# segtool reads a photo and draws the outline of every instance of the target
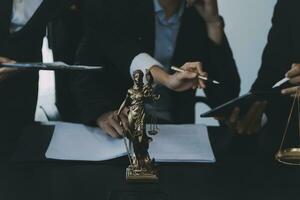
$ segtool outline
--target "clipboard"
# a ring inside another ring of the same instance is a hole
[[[4,63],[0,64],[0,67],[17,68],[15,69],[26,70],[52,70],[56,71],[60,70],[65,71],[99,71],[103,70],[103,67],[99,66],[93,66],[73,65],[69,65],[63,62],[44,63],[40,62],[42,63]]]
[[[203,118],[215,117],[222,116],[229,116],[235,107],[239,107],[241,111],[241,115],[245,114],[249,109],[254,102],[259,101],[269,101],[273,98],[277,97],[282,96],[281,91],[278,89],[273,89],[269,91],[266,91],[250,92],[246,94],[231,100],[223,104],[212,109],[211,110],[200,115]]]

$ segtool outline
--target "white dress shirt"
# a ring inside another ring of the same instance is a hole
[[[183,0],[178,12],[176,13],[168,19],[166,19],[165,13],[158,0],[153,0],[154,5],[155,17],[155,42],[154,57],[153,57],[146,53],[142,52],[135,57],[132,62],[130,68],[130,74],[132,75],[135,70],[139,69],[145,72],[147,68],[148,69],[154,65],[162,67],[169,71],[171,63],[176,45],[177,36],[178,34],[181,22],[181,18],[183,14],[184,10],[185,1]]]
[[[185,1],[183,0],[178,11],[174,15],[167,19],[165,13],[158,0],[153,0],[154,5],[155,19],[155,40],[154,57],[153,57],[146,53],[141,53],[134,58],[130,66],[130,70],[131,76],[135,70],[139,69],[146,73],[146,69],[148,69],[155,65],[163,68],[167,71],[170,71],[171,63],[176,46],[177,37],[181,23],[181,18],[183,14],[184,10]],[[157,94],[161,94],[160,101],[152,103],[147,103],[145,107],[147,113],[153,115],[154,115],[163,120],[172,121],[171,111],[172,107],[172,97],[169,90],[165,86],[157,85],[154,90]],[[146,81],[144,75],[144,83]]]
[[[43,0],[13,0],[12,17],[10,27],[10,31],[11,33],[16,32],[22,29],[31,18],[37,10],[41,4]]]

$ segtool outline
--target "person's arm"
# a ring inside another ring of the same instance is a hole
[[[194,6],[198,13],[201,15],[205,22],[209,38],[217,45],[221,45],[223,41],[224,31],[224,27],[223,20],[219,15],[218,3],[217,0],[187,0],[187,5],[190,7]]]
[[[102,32],[95,28],[97,23],[101,20],[105,18],[105,10],[103,6],[103,0],[100,1],[96,0],[91,0],[86,3],[84,19],[84,24],[85,28],[83,37],[79,45],[75,59],[75,64],[93,66],[101,66],[105,67],[104,71],[99,73],[81,72],[74,72],[70,73],[69,83],[71,92],[79,110],[80,116],[80,121],[85,124],[96,126],[97,124],[97,118],[101,115],[117,108],[110,99],[112,97],[106,82],[110,80],[107,74],[107,69],[104,65],[104,48],[98,39],[103,37]],[[104,22],[97,24],[101,27]]]
[[[220,85],[208,85],[205,91],[206,94],[211,103],[211,106],[217,106],[239,96],[240,90],[240,83],[241,83],[237,67],[229,44],[225,35],[225,33],[223,37],[223,41],[220,45],[216,44],[210,40],[208,40],[208,44],[209,54],[207,63],[208,63],[207,71],[210,77],[220,82]]]
[[[126,106],[118,116],[118,107],[119,107],[113,94],[116,91],[109,84],[113,84],[112,79],[114,79],[114,75],[108,72],[106,67],[103,71],[98,73],[80,72],[75,72],[70,75],[70,81],[71,91],[80,111],[81,122],[90,125],[97,126],[103,130],[109,135],[114,138],[123,137],[124,131],[128,129],[127,110]],[[94,32],[89,31],[82,41],[80,45],[76,60],[76,63],[93,66],[94,65],[98,65],[102,66],[104,58],[99,55],[104,55],[99,50],[98,44],[94,42],[95,37]],[[122,124],[119,124],[121,120]]]
[[[118,106],[113,104],[115,101],[112,95],[112,91],[110,91],[109,81],[107,78],[107,73],[103,72],[96,73],[84,72],[74,72],[70,74],[70,85],[71,93],[80,113],[79,117],[81,122],[88,125],[95,126],[97,125],[97,118],[103,114],[117,109]]]
[[[279,0],[275,8],[273,19],[272,18],[273,25],[269,34],[267,46],[265,48],[262,59],[262,65],[259,71],[258,77],[252,87],[252,92],[270,90],[274,84],[284,76],[291,60],[291,51],[292,49],[290,45],[290,30],[289,25],[290,21],[288,15],[289,12],[287,6],[289,2],[283,0]],[[281,98],[277,99],[273,98],[272,102],[257,102],[252,105],[245,116],[239,116],[239,108],[236,108],[228,119],[226,119],[226,123],[233,133],[236,133],[240,135],[253,135],[258,133],[262,128],[265,123],[261,123],[263,122],[264,111],[267,114],[268,122],[273,121],[274,123],[274,117],[277,118],[284,116],[288,109],[284,105],[285,101]],[[285,120],[279,120],[280,123]]]
[[[210,106],[214,107],[226,102],[227,101],[238,96],[240,91],[240,79],[235,61],[228,41],[224,32],[224,23],[223,19],[219,14],[218,5],[217,0],[188,0],[187,2],[189,7],[194,7],[203,20],[203,27],[206,31],[206,37],[208,54],[205,60],[204,67],[209,77],[213,78],[221,83],[220,85],[214,85],[208,84],[205,90],[206,95],[210,102]]]
[[[117,115],[117,110],[119,106],[118,101],[113,93],[116,92],[111,85],[116,83],[114,82],[119,80],[117,79],[112,82],[115,77],[120,77],[114,75],[106,64],[104,55],[105,47],[99,43],[98,38],[103,36],[103,33],[98,31],[91,26],[91,24],[96,23],[94,14],[97,14],[96,9],[99,13],[104,14],[102,11],[103,8],[102,1],[96,2],[98,6],[95,6],[95,1],[90,1],[91,4],[88,4],[87,10],[90,15],[87,15],[85,19],[86,25],[86,29],[85,34],[80,44],[76,58],[76,63],[84,65],[97,66],[104,66],[104,71],[98,73],[80,72],[75,72],[70,75],[70,85],[72,94],[76,102],[80,112],[80,121],[88,125],[97,126],[105,131],[106,133],[115,138],[121,137],[128,126],[126,108],[124,110],[120,115]],[[106,17],[102,15],[97,17],[104,19]],[[120,124],[120,120],[122,121],[122,125]]]
[[[126,129],[128,129],[128,122],[127,118],[126,107],[118,116],[118,109],[117,111],[119,105],[116,100],[114,94],[114,89],[110,88],[111,80],[109,80],[110,74],[105,72],[93,73],[80,73],[76,72],[71,74],[71,91],[74,98],[80,111],[81,122],[88,125],[97,126],[102,129],[111,136],[115,138],[121,137]],[[122,126],[120,123],[121,120]]]
[[[271,89],[274,84],[278,81],[285,77],[286,72],[287,72],[292,64],[292,50],[293,50],[291,38],[291,25],[292,21],[290,17],[290,13],[288,5],[291,1],[279,0],[275,8],[272,20],[272,25],[271,29],[269,33],[267,44],[264,50],[262,58],[262,64],[259,71],[258,76],[252,87],[252,91],[266,90]]]
[[[134,8],[133,1],[127,0],[119,0],[113,1],[105,0],[101,1],[95,0],[88,1],[87,10],[88,15],[85,20],[87,24],[88,32],[94,34],[92,43],[96,43],[97,48],[94,48],[93,51],[97,51],[92,55],[97,55],[97,52],[101,52],[101,56],[111,63],[109,67],[113,67],[117,69],[115,70],[124,76],[130,76],[136,68],[149,68],[153,66],[160,66],[162,65],[148,54],[141,47],[138,40],[139,27],[132,13]]]
[[[249,109],[246,114],[241,116],[240,113],[240,109],[241,108],[237,107],[232,111],[231,115],[226,118],[221,119],[222,123],[224,123],[229,129],[232,134],[240,135],[243,136],[248,135],[246,136],[256,135],[262,128],[266,123],[266,122],[262,120],[266,117],[264,114],[267,105],[267,101],[257,101],[250,106]]]
[[[170,75],[165,72],[157,61],[149,55],[143,52],[136,39],[137,29],[134,19],[130,19],[131,14],[129,5],[131,1],[121,0],[112,2],[110,1],[89,1],[87,21],[87,29],[86,34],[80,46],[77,57],[77,63],[89,65],[105,65],[105,71],[99,74],[75,73],[72,76],[71,86],[73,95],[79,106],[81,111],[82,121],[89,124],[101,126],[102,122],[106,122],[111,123],[115,116],[113,111],[117,109],[119,105],[116,101],[115,97],[111,95],[112,91],[109,87],[113,73],[117,73],[118,77],[122,76],[130,78],[130,69],[133,74],[134,66],[138,69],[140,68],[149,69],[154,78],[154,81],[159,84],[163,84],[172,89],[177,91],[181,91],[189,89],[193,87],[203,87],[203,81],[198,82],[196,73],[202,73],[200,63],[188,63],[181,67],[187,71],[187,72]],[[112,132],[114,136],[116,132]],[[118,134],[121,131],[117,130]]]
[[[292,13],[293,7],[293,3],[297,1],[291,1],[279,0],[275,7],[275,8],[272,20],[272,27],[269,33],[268,40],[267,44],[264,50],[262,58],[262,64],[260,69],[256,80],[252,87],[251,91],[259,91],[270,90],[275,83],[285,77],[286,74],[293,62],[293,37],[292,33],[293,21],[299,20],[297,18],[293,18],[292,15],[297,16]],[[269,102],[266,112],[268,119],[268,123],[284,124],[286,121],[290,107],[290,98],[279,97]]]
[[[111,63],[111,65],[118,69],[116,70],[125,76],[131,76],[135,70],[140,69],[146,73],[146,70],[150,70],[156,84],[161,84],[175,91],[181,91],[181,88],[186,88],[185,84],[189,79],[189,86],[191,82],[195,82],[196,73],[188,72],[174,75],[170,75],[164,70],[162,65],[150,55],[146,51],[141,43],[142,38],[140,38],[140,25],[137,21],[134,9],[135,8],[134,1],[122,0],[117,1],[104,1],[103,6],[107,12],[103,11],[101,17],[97,16],[90,20],[91,21],[90,26],[95,32],[99,33],[98,42],[104,50],[104,55]],[[193,66],[192,69],[188,71],[195,71]],[[199,67],[196,71],[200,71]],[[200,83],[198,87],[202,87]]]

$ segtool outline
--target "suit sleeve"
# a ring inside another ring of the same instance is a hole
[[[114,84],[109,79],[113,73],[118,73],[118,75],[125,79],[131,79],[130,69],[133,59],[143,51],[140,47],[136,38],[136,30],[135,19],[131,19],[130,7],[132,0],[119,0],[115,1],[107,0],[89,0],[86,6],[86,11],[85,28],[86,30],[77,54],[76,63],[88,65],[104,65],[105,71],[98,74],[84,73],[72,73],[71,84],[72,94],[79,107],[82,122],[91,125],[95,125],[96,118],[107,112],[117,109],[116,97],[111,92],[112,88],[109,88],[108,83]],[[130,80],[125,81],[129,82]]]
[[[205,88],[205,93],[209,101],[210,107],[214,107],[224,103],[238,96],[240,91],[240,79],[236,64],[234,59],[233,54],[226,36],[224,33],[223,40],[221,46],[216,44],[208,38],[208,51],[209,49],[208,62],[209,68],[206,69],[210,77],[210,73],[212,78],[220,82],[220,85],[216,85],[208,84],[206,90]]]
[[[82,122],[88,125],[96,125],[96,119],[105,113],[114,109],[111,99],[109,89],[107,85],[109,74],[104,64],[105,63],[104,54],[104,47],[98,39],[104,37],[103,34],[98,26],[104,28],[105,22],[105,10],[103,6],[103,0],[90,0],[86,5],[84,24],[85,26],[85,30],[84,35],[80,43],[76,56],[75,63],[84,65],[95,66],[103,66],[105,71],[94,73],[96,72],[72,72],[70,75],[70,82],[69,80],[72,96],[78,107],[81,121]]]
[[[293,20],[290,15],[293,5],[292,1],[279,0],[275,7],[274,14],[272,20],[272,27],[269,33],[268,38],[267,44],[264,50],[262,58],[262,64],[258,74],[258,76],[252,87],[252,91],[270,90],[276,82],[280,80],[285,77],[285,73],[289,70],[293,61],[292,54],[293,56],[293,43],[292,38],[291,23]],[[282,97],[273,98],[272,100],[268,102],[268,106],[266,112],[268,119],[269,123],[276,125],[283,126],[286,121],[290,107],[290,103],[291,98],[282,96]]]
[[[275,8],[275,9],[272,21],[272,27],[269,33],[268,40],[267,44],[264,50],[262,58],[262,64],[260,69],[256,80],[252,87],[253,91],[271,89],[274,84],[285,76],[285,74],[289,69],[292,63],[292,44],[290,32],[291,32],[290,27],[289,10],[287,6],[291,1],[279,0]]]

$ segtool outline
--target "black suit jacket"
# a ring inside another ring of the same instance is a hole
[[[42,57],[41,51],[43,39],[45,33],[45,29],[48,22],[55,14],[63,9],[68,0],[45,0],[27,24],[19,31],[15,33],[10,33],[9,29],[12,13],[12,0],[2,0],[0,8],[0,55],[21,62],[36,62],[41,61]],[[0,128],[5,127],[11,128],[11,125],[16,126],[22,126],[27,124],[33,122],[36,104],[38,87],[38,72],[19,72],[18,74],[5,81],[0,83]]]
[[[105,72],[101,74],[74,74],[73,91],[78,103],[82,110],[83,121],[90,122],[105,112],[113,109],[117,109],[123,99],[127,89],[132,85],[131,79],[129,73],[129,67],[133,58],[141,52],[145,52],[151,55],[154,55],[155,31],[154,6],[152,0],[117,0],[113,1],[107,0],[103,1],[91,0],[89,8],[88,31],[79,51],[78,58],[80,63],[85,64],[100,64],[105,66]],[[204,21],[194,8],[186,8],[183,15],[172,64],[176,66],[182,66],[185,62],[200,61],[204,64],[205,70],[213,78],[220,81],[222,83],[220,87],[209,85],[205,91],[211,106],[216,106],[234,97],[238,96],[240,89],[240,81],[235,62],[233,58],[231,50],[225,36],[222,45],[217,46],[209,39]],[[191,90],[190,91],[178,93],[173,92],[172,112],[175,119],[174,123],[194,123],[195,92]]]
[[[298,11],[300,7],[300,1],[296,0],[278,0],[277,4],[275,8],[272,23],[273,24],[268,37],[268,41],[263,54],[261,67],[259,71],[258,76],[252,88],[254,91],[271,89],[273,85],[284,77],[286,72],[291,68],[292,63],[300,63],[300,22],[298,14]],[[281,137],[284,132],[292,103],[292,98],[288,97],[279,97],[271,100],[268,104],[267,113],[269,122],[267,128],[269,129],[267,134],[264,139],[264,143],[271,142],[276,146],[274,150],[279,147]],[[294,134],[298,133],[296,121],[293,121],[288,130],[290,134]],[[297,117],[296,113],[293,115]],[[292,120],[298,120],[295,118]]]
[[[53,20],[49,23],[48,28],[48,34],[49,44],[51,49],[53,53],[53,57],[55,61],[62,61],[69,64],[74,64],[76,52],[82,37],[84,28],[83,23],[85,0],[73,0],[72,5]],[[61,120],[66,121],[73,122],[77,122],[79,117],[78,110],[70,92],[69,81],[69,72],[63,71],[56,71],[55,74],[56,103],[60,116]]]

